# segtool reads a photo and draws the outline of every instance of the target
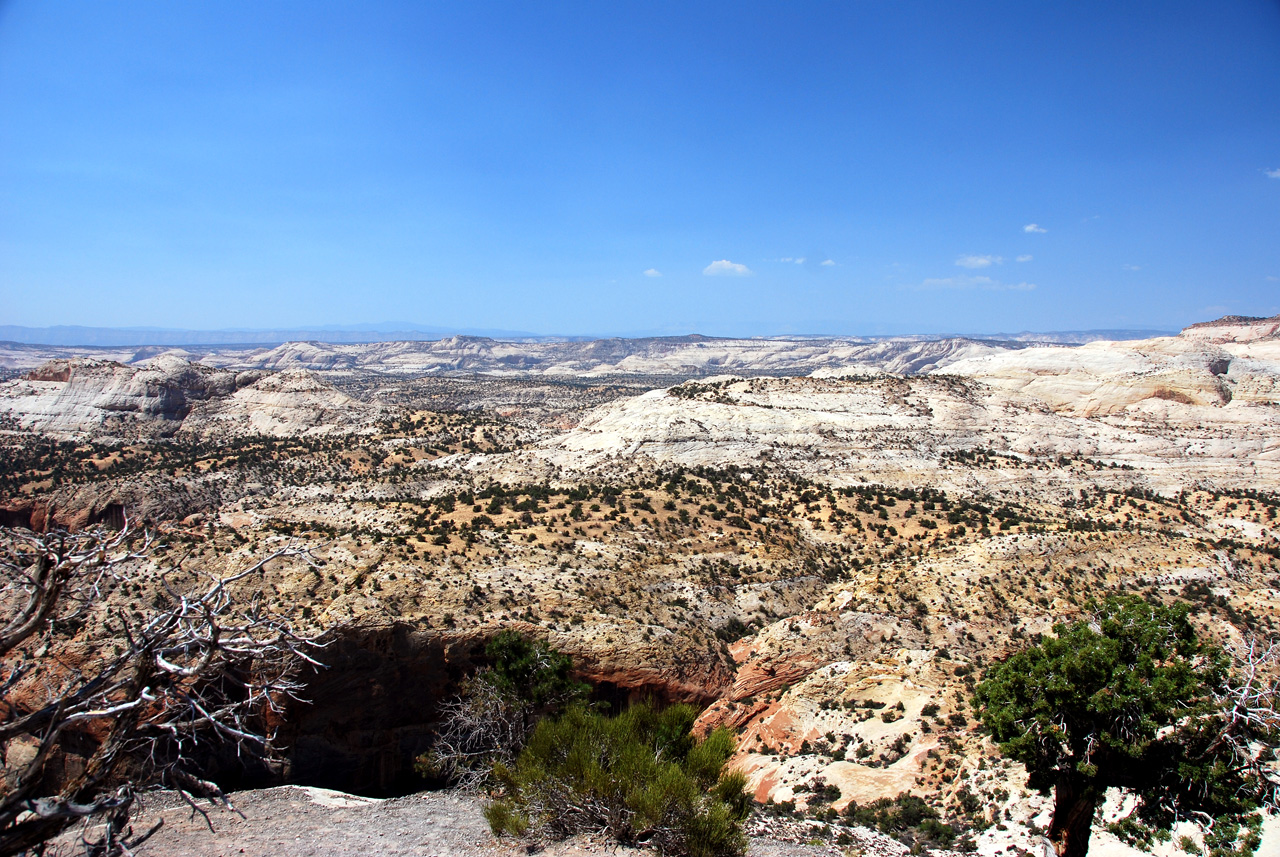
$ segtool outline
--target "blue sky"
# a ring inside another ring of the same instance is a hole
[[[206,327],[306,327],[388,321],[571,334],[705,333],[714,334],[977,332],[1135,327],[1170,328],[1227,313],[1280,313],[1280,3],[1258,1],[1125,3],[700,3],[80,2],[0,0],[0,324]]]

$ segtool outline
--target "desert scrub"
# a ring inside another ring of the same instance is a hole
[[[943,821],[937,810],[922,798],[902,792],[895,798],[880,798],[868,805],[861,806],[855,801],[850,801],[844,812],[845,818],[851,823],[874,829],[894,837],[914,848],[928,846],[940,848],[953,848],[953,843],[959,846],[957,850],[973,851],[972,842],[967,837],[956,844],[958,832],[956,827]]]
[[[576,706],[560,717],[540,722],[513,766],[496,765],[494,769],[503,794],[484,809],[494,833],[557,840],[581,833],[605,834],[625,845],[647,845],[666,855],[712,857],[743,854],[746,842],[741,826],[751,807],[742,772],[723,770],[735,744],[730,732],[718,728],[702,741],[693,740],[690,733],[697,711],[688,705],[675,705],[661,711],[645,703],[631,707],[612,718]]]
[[[497,634],[484,649],[490,664],[462,682],[458,695],[442,703],[440,723],[431,750],[415,759],[415,770],[425,777],[439,779],[472,792],[490,786],[494,764],[512,764],[539,720],[557,713],[566,705],[584,699],[589,688],[571,677],[572,659],[540,640],[527,638],[510,629]]]

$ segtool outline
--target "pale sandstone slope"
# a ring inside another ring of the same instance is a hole
[[[1059,455],[1076,456],[1144,470],[1155,488],[1176,488],[1201,481],[1249,487],[1280,484],[1280,411],[1273,393],[1275,373],[1257,374],[1247,400],[1188,405],[1166,394],[1141,398],[1133,390],[1143,386],[1138,369],[1101,382],[1088,375],[1078,381],[1079,365],[1068,362],[1058,376],[1026,371],[1020,366],[981,366],[981,381],[947,376],[887,377],[852,379],[722,379],[714,383],[652,392],[599,407],[576,427],[529,452],[465,461],[469,471],[488,471],[505,480],[552,472],[585,472],[615,462],[754,467],[767,458],[823,482],[929,485],[959,491],[986,489],[1028,493],[1075,485],[1079,479],[1046,461]],[[981,448],[1012,456],[988,471],[950,465],[946,454]],[[1131,405],[1099,408],[1092,413],[1081,403],[1095,401],[1108,388]],[[1060,349],[1066,355],[1097,356],[1082,349]],[[1036,378],[1038,396],[1022,391]],[[463,462],[443,459],[432,467],[445,467]],[[1053,386],[1050,381],[1066,376],[1069,381]]]
[[[1181,336],[1202,339],[1217,343],[1250,342],[1280,336],[1280,315],[1266,318],[1239,316],[1227,316],[1217,320],[1190,325],[1182,331]]]
[[[313,373],[305,370],[289,370],[268,375],[224,398],[210,404],[200,415],[200,430],[222,425],[236,432],[284,436],[319,434],[349,429],[377,415],[379,409],[356,401],[330,386]]]
[[[1086,416],[1113,414],[1150,399],[1205,406],[1218,406],[1230,403],[1233,383],[1227,376],[1232,363],[1232,354],[1214,345],[1173,337],[1127,343],[1097,342],[1074,348],[1045,346],[960,360],[945,369],[947,373],[974,378],[1001,389],[1029,395],[1045,402],[1058,411]]]
[[[374,417],[376,409],[360,404],[304,370],[267,375],[260,371],[239,372],[217,369],[167,354],[136,365],[84,359],[50,361],[21,378],[0,385],[0,414],[7,414],[23,428],[63,436],[79,436],[94,433],[137,435],[170,435],[182,429],[196,430],[221,429],[242,433],[289,435],[345,429]]]

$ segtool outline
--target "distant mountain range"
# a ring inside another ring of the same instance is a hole
[[[224,345],[277,345],[288,342],[361,343],[409,341],[434,341],[457,335],[473,336],[510,341],[587,341],[612,337],[582,336],[546,336],[528,332],[496,329],[450,328],[392,322],[377,324],[328,325],[311,328],[194,330],[147,327],[116,328],[62,325],[49,327],[0,325],[0,341],[32,345],[92,347],[197,346]],[[1120,329],[999,334],[968,334],[966,339],[1079,344],[1100,340],[1129,340],[1176,334],[1178,332],[1144,329]],[[878,336],[795,336],[751,337],[766,339],[811,339],[869,341],[892,338],[914,338]],[[946,335],[920,335],[920,339],[943,339]]]

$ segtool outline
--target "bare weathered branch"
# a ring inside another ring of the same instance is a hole
[[[111,587],[141,582],[151,537],[132,533],[127,525],[121,532],[39,533],[0,529],[0,753],[17,741],[31,747],[28,761],[0,785],[0,856],[26,853],[80,821],[92,821],[93,833],[80,836],[87,854],[128,855],[156,830],[134,837],[128,827],[138,784],[161,784],[178,790],[191,804],[198,798],[226,801],[220,790],[194,767],[196,751],[212,740],[248,758],[272,754],[274,736],[260,715],[279,711],[283,700],[298,693],[297,669],[301,663],[315,664],[314,641],[294,633],[285,617],[270,614],[256,598],[242,605],[230,587],[261,572],[275,559],[311,560],[302,549],[288,546],[224,577],[196,574],[195,586],[175,582],[191,573],[172,570],[148,578],[157,599],[148,615],[106,609],[104,626],[114,634],[114,651],[74,664],[60,655],[84,614],[102,607]],[[98,747],[81,772],[53,794],[36,793],[48,763],[71,733],[89,737]]]

